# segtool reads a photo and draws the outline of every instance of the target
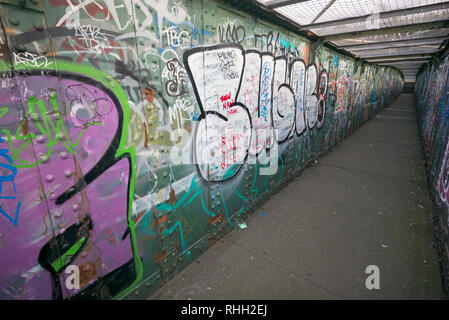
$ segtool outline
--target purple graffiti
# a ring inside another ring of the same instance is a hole
[[[0,219],[0,239],[15,239],[6,246],[0,245],[0,254],[9,259],[0,259],[0,288],[0,299],[61,299],[80,295],[95,296],[98,281],[104,282],[115,275],[123,277],[123,270],[133,273],[133,252],[128,227],[128,191],[130,171],[130,160],[126,156],[114,159],[121,133],[123,116],[120,104],[113,94],[94,80],[81,76],[60,74],[56,75],[17,76],[7,81],[9,85],[0,89],[0,96],[6,95],[7,99],[2,100],[4,115],[0,118],[4,143],[8,141],[12,156],[7,155],[7,149],[0,149],[0,153],[11,165],[1,164],[2,169],[10,168],[10,175],[3,175],[1,182],[13,182],[2,186],[1,196],[13,194],[20,205],[20,219],[14,228],[7,219]],[[71,290],[64,287],[66,276],[64,269],[69,265],[76,265],[80,271],[80,288]],[[120,288],[110,285],[109,295],[114,296]],[[2,209],[6,199],[1,198]],[[134,279],[132,274],[126,278]]]

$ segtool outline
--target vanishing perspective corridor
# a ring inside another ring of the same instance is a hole
[[[339,144],[253,214],[246,221],[247,229],[242,230],[237,228],[179,274],[170,283],[148,298],[153,299],[270,299],[274,297],[280,299],[443,299],[441,279],[434,243],[431,208],[417,124],[416,111],[412,94],[402,94],[390,105]],[[368,290],[365,285],[366,269],[370,265],[378,265],[380,272],[380,290]]]
[[[0,0],[0,300],[140,300],[148,306],[158,299],[174,305],[179,299],[238,300],[323,299],[327,300],[378,299],[449,299],[449,0]]]

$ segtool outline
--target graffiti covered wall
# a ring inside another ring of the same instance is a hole
[[[417,106],[420,133],[422,141],[428,181],[431,197],[435,206],[434,223],[436,230],[436,234],[443,281],[446,294],[449,294],[449,252],[448,248],[449,242],[449,139],[449,54],[445,55],[439,64],[433,63],[419,73],[416,82],[414,94]]]
[[[143,298],[162,285],[234,227],[252,210],[267,200],[316,159],[391,102],[402,90],[402,78],[395,69],[362,64],[324,47],[310,60],[310,41],[229,6],[224,2],[169,0],[62,0],[28,1],[18,6],[15,1],[1,0],[0,100],[1,146],[0,226],[0,299],[102,299]],[[79,286],[72,285],[72,270],[79,271]]]

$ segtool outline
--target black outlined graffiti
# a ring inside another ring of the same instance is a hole
[[[79,137],[79,141],[70,153],[63,146],[63,142],[56,143],[47,160],[27,167],[18,167],[17,176],[28,183],[20,185],[21,192],[17,192],[24,207],[24,224],[17,227],[28,247],[27,255],[30,259],[20,265],[20,275],[39,264],[43,282],[50,273],[50,281],[41,283],[41,290],[35,298],[76,299],[111,298],[128,288],[137,278],[137,259],[129,218],[130,188],[133,168],[131,155],[126,151],[119,154],[124,118],[122,104],[113,91],[98,81],[85,75],[69,72],[39,69],[35,70],[17,71],[10,83],[19,82],[27,91],[29,107],[25,114],[29,120],[21,127],[17,118],[21,113],[13,90],[8,101],[2,101],[11,110],[2,116],[3,134],[8,134],[8,141],[15,150],[20,150],[25,154],[39,154],[48,148],[45,144],[52,143],[51,137],[37,136],[35,143],[23,146],[19,139],[9,139],[10,133],[16,133],[31,141],[32,133],[50,123],[56,135],[63,132],[67,135],[60,138],[74,141],[73,137]],[[69,292],[64,286],[65,268],[69,265],[77,265],[81,272],[81,287]],[[46,230],[50,222],[53,227],[36,241],[29,232],[23,232],[31,222],[37,230]],[[41,197],[45,207],[32,204],[35,197]],[[4,223],[0,223],[1,234],[8,234]],[[37,104],[40,114],[30,113]],[[41,181],[36,175],[36,165],[42,177]],[[113,191],[121,195],[107,198]],[[56,126],[50,119],[61,119]],[[11,250],[22,252],[11,243]],[[45,113],[52,104],[55,109]],[[89,153],[94,147],[96,154]],[[98,121],[98,125],[93,125],[92,121]],[[52,90],[58,86],[61,90]]]
[[[207,47],[199,47],[186,51],[183,58],[185,67],[190,78],[201,113],[195,139],[195,161],[203,178],[211,183],[225,181],[235,176],[245,162],[249,153],[256,155],[264,149],[269,149],[275,142],[282,143],[295,134],[301,134],[305,129],[306,123],[311,130],[318,122],[317,128],[322,127],[325,116],[325,98],[327,83],[327,73],[324,69],[318,74],[315,64],[306,67],[304,61],[297,59],[289,62],[286,56],[274,57],[271,53],[254,50],[244,50],[240,44],[221,44]]]
[[[166,79],[165,86],[166,91],[169,96],[173,97],[177,97],[182,95],[186,93],[186,86],[184,78],[187,76],[184,69],[177,58],[173,58],[166,63],[166,68],[164,68],[164,72],[162,74],[162,79]]]
[[[245,28],[241,25],[236,26],[233,24],[228,24],[225,26],[218,25],[218,31],[220,42],[224,42],[239,43],[243,42],[246,37],[246,32]]]

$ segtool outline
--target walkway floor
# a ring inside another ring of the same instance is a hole
[[[236,228],[163,287],[154,293],[149,299],[435,299],[443,298],[440,273],[435,250],[432,246],[433,240],[430,203],[417,128],[413,98],[412,94],[403,94],[392,104],[343,141],[263,206],[246,221],[248,228],[243,230]],[[380,270],[380,290],[366,290],[365,283],[366,277],[365,270],[368,265],[377,265]]]

